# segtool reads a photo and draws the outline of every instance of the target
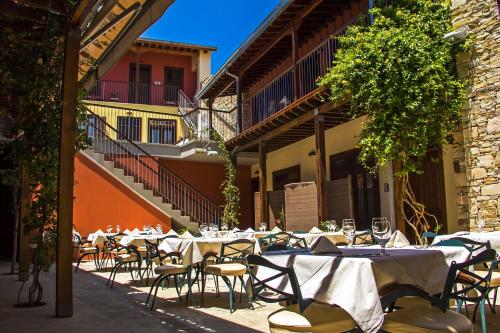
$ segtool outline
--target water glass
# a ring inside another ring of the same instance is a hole
[[[113,231],[112,225],[108,225],[106,228],[107,233],[111,233],[112,229]]]
[[[334,220],[330,220],[327,226],[328,233],[329,232],[335,232],[337,228],[337,222]]]
[[[117,233],[120,233],[121,228],[120,225],[116,225],[116,227],[115,228]]]
[[[483,232],[485,227],[485,223],[486,224],[484,219],[482,218],[481,217],[478,221],[477,225],[478,229],[479,232]]]
[[[158,224],[157,223],[156,230],[158,233],[159,234],[163,234],[163,230],[162,225]]]
[[[200,232],[205,239],[206,235],[206,234],[209,228],[208,224],[204,223],[201,223],[199,228],[200,230]]]
[[[391,236],[391,227],[389,221],[384,217],[372,218],[372,232],[374,237],[377,242],[381,246],[380,255],[385,255],[385,247]]]
[[[353,247],[353,242],[356,230],[355,221],[354,219],[343,219],[342,226],[342,230],[344,235],[347,237],[348,241],[348,247]]]
[[[228,229],[228,224],[226,223],[222,223],[221,228],[222,231],[227,231]]]

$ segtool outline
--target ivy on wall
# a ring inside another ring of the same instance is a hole
[[[355,25],[348,28],[344,36],[339,37],[341,47],[337,53],[333,67],[319,81],[320,86],[328,88],[331,100],[337,101],[350,97],[352,117],[367,115],[359,141],[360,151],[359,159],[366,168],[374,172],[380,167],[398,160],[401,168],[395,174],[401,178],[402,194],[400,209],[406,221],[415,232],[418,239],[421,232],[431,228],[428,217],[437,225],[437,220],[425,212],[425,207],[417,202],[410,186],[408,176],[413,173],[420,173],[429,148],[440,147],[447,142],[450,133],[459,121],[465,94],[465,84],[458,78],[455,66],[455,57],[460,48],[443,39],[444,35],[452,30],[450,3],[444,0],[394,0],[388,4],[373,8],[369,12],[372,23]]]

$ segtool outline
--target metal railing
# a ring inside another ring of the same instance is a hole
[[[115,140],[121,140],[125,137],[135,142],[145,143],[170,144],[176,144],[186,138],[192,138],[193,134],[184,117],[178,114],[171,114],[146,110],[140,110],[117,106],[111,106],[88,101],[83,103],[94,113],[113,127],[117,129],[117,133],[107,133]],[[89,121],[94,121],[91,116]],[[89,133],[90,137],[94,133]]]
[[[142,83],[137,85],[137,91],[135,82],[126,82],[103,80],[98,80],[96,84],[89,92],[88,99],[96,101],[102,101],[128,103],[156,105],[166,105],[177,106],[179,103],[179,93],[182,89],[178,87],[158,84],[146,84]]]
[[[190,216],[192,222],[203,223],[210,223],[219,222],[222,215],[221,207],[212,201],[177,175],[140,147],[112,126],[104,119],[87,107],[87,111],[90,116],[85,124],[95,152],[103,154],[105,159],[113,162],[115,167],[124,170],[125,175],[133,177],[135,182],[144,184],[144,189],[153,191],[154,195],[161,197],[163,202],[170,203],[175,210],[180,210],[182,215]],[[119,136],[123,140],[114,140]]]

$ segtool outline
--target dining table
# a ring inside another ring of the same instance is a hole
[[[153,233],[127,233],[129,234],[122,235],[119,240],[119,244],[123,246],[134,245],[138,247],[141,247],[146,245],[145,241],[155,242],[159,239],[167,236],[167,234]],[[115,233],[111,233],[98,232],[94,233],[90,233],[87,237],[87,240],[92,243],[93,246],[97,246],[102,247],[109,237],[118,235]]]
[[[481,242],[485,242],[489,241],[492,248],[498,252],[496,253],[500,253],[500,231],[480,232],[467,232],[461,231],[463,232],[458,232],[451,234],[443,235],[439,235],[434,238],[432,244],[436,244],[444,240],[456,237],[466,238],[475,241]]]
[[[450,265],[453,261],[460,262],[467,260],[469,253],[465,248],[457,247],[439,247],[419,248],[412,246],[386,249],[386,255],[380,255],[378,246],[365,246],[339,247],[342,253],[312,254],[308,251],[276,251],[263,253],[262,256],[278,266],[294,268],[303,298],[341,307],[353,318],[364,332],[377,332],[381,329],[384,318],[384,314],[380,300],[380,292],[384,287],[394,284],[405,284],[417,286],[431,294],[436,294],[442,292]],[[285,275],[270,282],[271,287],[287,292],[292,292],[291,287]],[[271,268],[259,267],[257,277],[262,280],[277,274]]]

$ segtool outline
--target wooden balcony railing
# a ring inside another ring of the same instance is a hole
[[[294,70],[293,66],[285,70],[282,74],[275,78],[260,90],[243,101],[242,108],[242,131],[243,131],[260,122],[283,109],[294,101],[294,97],[300,98],[317,89],[317,79],[325,74],[332,65],[335,55],[339,47],[338,39],[329,39],[320,44],[315,48],[297,61],[297,72],[294,76]],[[296,74],[298,77],[298,91],[295,95],[293,83]],[[338,34],[345,33],[342,29]]]
[[[88,99],[96,101],[105,101],[112,102],[131,103],[155,105],[166,105],[177,106],[179,102],[179,92],[182,90],[178,87],[162,85],[148,84],[139,84],[136,91],[136,84],[133,82],[125,82],[115,81],[99,80],[94,88],[89,91]]]

